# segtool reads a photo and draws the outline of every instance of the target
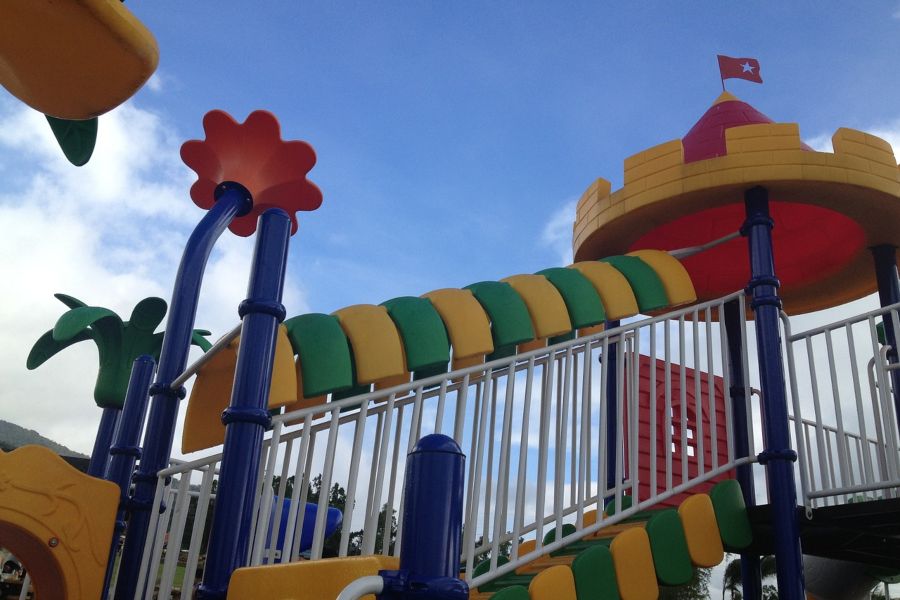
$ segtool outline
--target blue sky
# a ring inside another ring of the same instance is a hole
[[[90,399],[96,352],[88,345],[67,350],[36,372],[23,370],[26,351],[64,310],[50,295],[61,290],[127,315],[137,299],[154,293],[168,298],[182,244],[201,214],[187,196],[192,177],[177,156],[181,141],[202,137],[201,118],[208,109],[222,108],[240,119],[261,107],[278,115],[285,137],[310,141],[320,160],[309,176],[325,192],[322,209],[302,216],[300,232],[293,238],[286,303],[290,314],[320,311],[532,271],[563,263],[569,246],[574,201],[598,175],[620,184],[623,158],[647,147],[682,136],[720,92],[715,54],[758,57],[765,85],[731,81],[728,89],[778,121],[799,121],[803,138],[824,144],[839,125],[861,128],[900,140],[900,84],[894,75],[900,44],[900,3],[648,2],[611,9],[596,3],[475,2],[333,3],[282,2],[251,10],[243,3],[158,3],[135,1],[127,4],[157,36],[162,55],[154,79],[124,106],[101,119],[97,155],[80,170],[65,164],[40,116],[0,91],[0,218],[5,230],[0,277],[17,288],[4,296],[0,348],[4,356],[0,417],[23,423],[86,452],[98,414]],[[226,234],[210,266],[198,323],[220,334],[236,321],[236,306],[244,294],[251,242]]]

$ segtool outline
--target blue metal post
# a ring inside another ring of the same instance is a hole
[[[755,326],[763,405],[762,414],[766,447],[759,457],[759,462],[766,466],[775,539],[778,593],[781,600],[801,600],[805,598],[802,556],[797,515],[797,506],[793,464],[797,456],[790,446],[789,426],[779,324],[780,299],[777,290],[780,284],[775,275],[771,230],[773,225],[768,206],[768,191],[758,186],[745,191],[746,220],[740,232],[748,238],[751,273],[748,289],[751,295],[751,306],[755,314]]]
[[[131,479],[135,463],[140,455],[139,445],[149,398],[148,394],[155,366],[155,362],[151,356],[143,355],[135,358],[126,394],[123,411],[116,430],[113,444],[109,451],[110,459],[104,478],[117,484],[120,489],[120,499],[105,579],[102,598],[106,598],[113,570],[114,561],[119,544],[119,539],[126,526],[125,519],[127,510]]]
[[[106,407],[103,410],[88,468],[87,474],[96,477],[103,478],[109,458],[109,452],[115,430],[121,413],[120,409],[112,407]]]
[[[380,571],[386,585],[378,600],[467,600],[469,596],[468,584],[459,579],[465,466],[465,456],[452,438],[441,434],[431,434],[420,439],[407,459],[404,486],[405,509],[403,520],[399,571]]]
[[[228,582],[234,569],[243,565],[246,559],[254,496],[257,488],[257,470],[263,434],[271,421],[267,406],[278,327],[285,317],[285,309],[281,302],[291,228],[291,219],[282,209],[269,209],[260,218],[247,299],[240,304],[239,311],[243,324],[242,335],[230,405],[223,413],[222,420],[227,427],[205,572],[197,597],[204,600],[225,598]]]
[[[884,307],[900,302],[900,280],[898,274],[896,259],[896,247],[884,244],[870,248],[874,258],[880,305]],[[891,347],[887,354],[887,359],[890,364],[896,364],[898,360],[897,342],[892,321],[889,315],[885,315],[883,322],[886,343]],[[900,370],[890,370],[892,383],[894,403],[899,425],[900,423]]]
[[[750,456],[750,448],[746,414],[747,403],[742,356],[745,351],[742,342],[741,306],[736,299],[725,304],[723,319],[727,334],[730,383],[729,397],[732,405],[732,426],[735,448],[735,456],[739,458]],[[753,554],[741,554],[742,587],[744,600],[762,600],[762,589],[760,565],[760,556]],[[737,480],[741,484],[745,506],[755,506],[755,487],[751,465],[742,465],[737,468]]]
[[[147,425],[147,434],[140,465],[134,476],[135,486],[132,502],[132,510],[121,561],[120,574],[116,588],[115,600],[133,600],[150,519],[149,511],[155,492],[157,472],[166,467],[171,454],[179,400],[184,397],[184,389],[171,390],[171,383],[185,370],[196,315],[199,293],[206,264],[215,242],[235,217],[247,214],[252,207],[252,198],[246,188],[234,182],[224,182],[216,188],[216,202],[199,223],[187,242],[175,281],[155,385],[151,386],[152,403]]]
[[[617,485],[616,473],[617,444],[621,441],[617,440],[617,424],[618,420],[616,399],[618,387],[617,376],[617,343],[610,343],[607,348],[607,356],[602,356],[601,360],[607,361],[607,378],[605,383],[607,392],[606,429],[607,433],[606,458],[607,469],[606,476],[606,485],[609,490]],[[621,323],[618,319],[606,322],[606,330],[617,328]]]

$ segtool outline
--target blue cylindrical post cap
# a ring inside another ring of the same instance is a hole
[[[421,438],[415,446],[411,454],[420,453],[446,453],[464,455],[459,446],[453,438],[442,434],[430,434]]]

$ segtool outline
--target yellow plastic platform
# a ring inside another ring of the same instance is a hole
[[[75,469],[50,450],[39,446],[26,446],[9,453],[0,452],[0,541],[25,564],[32,578],[35,597],[43,599],[64,600],[96,599],[101,595],[119,498],[119,489],[115,484],[88,476]]]
[[[399,566],[399,561],[396,557],[372,556],[325,559],[313,561],[304,561],[286,564],[241,568],[233,573],[229,583],[227,600],[334,600],[344,588],[353,581],[361,577],[377,575],[379,570],[396,570]],[[363,600],[375,600],[373,595],[363,596]]]
[[[0,4],[0,84],[20,100],[39,111],[58,118],[78,120],[90,119],[111,110],[132,96],[149,78],[156,68],[159,57],[158,45],[149,30],[118,0],[3,0]]]

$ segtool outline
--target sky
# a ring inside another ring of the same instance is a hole
[[[300,215],[300,230],[292,239],[284,304],[290,316],[410,295],[569,263],[574,203],[597,176],[621,186],[623,158],[657,144],[683,136],[721,91],[715,54],[759,58],[764,85],[729,80],[728,90],[779,122],[799,122],[802,137],[818,149],[828,149],[831,134],[841,125],[876,133],[900,149],[900,80],[894,75],[900,48],[900,2],[659,2],[621,3],[498,1],[494,2],[359,2],[183,3],[130,0],[127,5],[153,32],[160,46],[160,66],[150,82],[124,105],[101,118],[97,149],[89,165],[78,169],[65,162],[42,116],[0,89],[0,280],[9,286],[0,301],[0,417],[38,431],[78,451],[89,453],[100,414],[92,400],[97,351],[89,344],[74,345],[34,371],[24,369],[28,350],[66,309],[51,294],[61,291],[128,316],[135,302],[150,294],[169,298],[183,243],[203,213],[187,196],[194,174],[179,161],[178,148],[186,139],[202,139],[203,113],[218,107],[242,121],[253,109],[267,109],[279,117],[285,139],[304,139],[316,149],[319,161],[308,176],[324,191],[321,209]],[[220,335],[237,323],[237,306],[245,294],[253,241],[224,234],[207,269],[197,324]]]

